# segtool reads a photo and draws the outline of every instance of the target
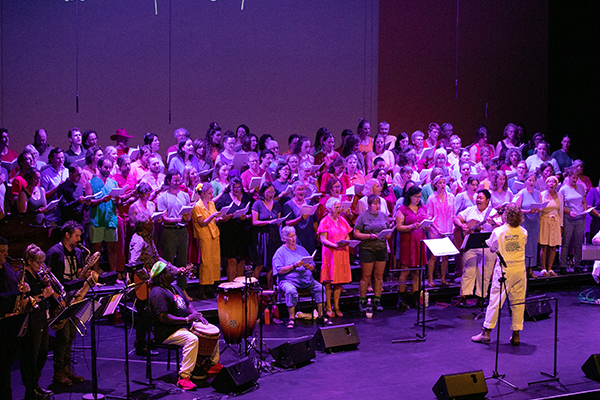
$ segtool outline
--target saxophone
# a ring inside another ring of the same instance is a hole
[[[92,288],[98,281],[98,272],[92,271],[89,277],[84,284],[72,297],[68,303],[70,305],[76,302],[83,300],[90,288]],[[99,251],[93,254],[84,246],[80,242],[76,245],[84,250],[88,253],[88,255],[85,260],[85,264],[81,271],[77,276],[78,279],[83,279],[92,266],[96,264],[101,255]],[[65,319],[61,321],[51,325],[51,328],[55,330],[60,330],[65,326],[68,320]],[[59,314],[63,310],[58,310]]]
[[[17,297],[13,309],[12,314],[14,315],[21,314],[24,310],[22,305],[22,301],[26,295],[23,290],[25,283],[25,276],[26,276],[24,264],[21,261],[21,267],[19,271],[18,287],[21,292]]]
[[[85,260],[85,264],[81,271],[77,276],[78,279],[84,279],[87,273],[92,266],[96,264],[99,259],[101,255],[100,251],[93,254],[91,254],[91,251],[82,244],[78,242],[77,246],[82,249],[88,253],[88,255]],[[97,272],[96,275],[97,277]]]

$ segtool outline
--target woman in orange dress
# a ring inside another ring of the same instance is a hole
[[[199,183],[196,188],[200,198],[196,203],[192,211],[192,218],[194,226],[194,237],[199,239],[201,257],[202,261],[199,270],[199,287],[198,296],[202,299],[213,296],[212,285],[220,280],[220,267],[221,263],[220,248],[220,232],[216,222],[220,214],[215,208],[215,204],[212,200],[213,196],[213,189],[210,183]]]
[[[322,258],[321,281],[324,284],[326,292],[326,312],[329,317],[333,317],[334,311],[336,316],[342,317],[343,315],[339,308],[339,301],[342,288],[342,283],[347,283],[351,281],[351,273],[349,257],[349,250],[347,244],[336,244],[341,240],[348,240],[352,229],[346,220],[340,214],[342,210],[340,198],[332,197],[326,202],[326,207],[329,212],[320,222],[317,233],[319,234],[323,245],[322,250]],[[333,287],[333,310],[331,302],[332,285]]]

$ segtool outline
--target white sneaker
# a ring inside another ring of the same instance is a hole
[[[481,343],[488,343],[491,341],[490,336],[490,331],[489,331],[484,328],[483,327],[481,333],[472,337],[471,336],[471,341]]]

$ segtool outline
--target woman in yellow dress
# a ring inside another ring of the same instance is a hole
[[[220,249],[220,233],[216,221],[220,214],[215,207],[215,203],[211,200],[213,196],[213,189],[210,183],[200,183],[196,186],[196,190],[200,198],[196,203],[192,211],[192,217],[194,228],[194,237],[199,239],[201,258],[201,264],[199,270],[199,285],[198,298],[205,299],[214,295],[212,284],[220,280],[220,266],[221,262]]]

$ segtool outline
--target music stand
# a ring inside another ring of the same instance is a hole
[[[432,239],[425,239],[422,241],[432,254],[432,255],[436,257],[440,257],[454,255],[461,253],[454,245],[451,240],[447,236],[442,238]],[[424,317],[425,311],[425,303],[424,294],[425,290],[423,285],[423,291],[422,289],[423,297],[422,301],[423,305],[422,310],[423,315],[421,323],[419,322],[417,317],[416,325],[423,325],[423,336],[425,335],[424,330],[426,321],[427,322],[437,321],[437,318],[430,318],[426,320]],[[422,276],[422,282],[424,278],[424,270],[421,272]],[[420,308],[419,306],[418,315]]]
[[[555,320],[554,329],[554,349],[553,370],[553,374],[547,373],[540,370],[540,374],[548,377],[550,379],[541,380],[527,383],[530,386],[534,384],[541,383],[552,381],[559,381],[557,370],[557,357],[558,335],[558,298],[554,297],[546,297],[546,299],[555,302],[554,316]],[[539,302],[539,297],[534,298],[530,298],[525,300],[522,304],[535,303]]]
[[[125,367],[126,389],[126,397],[111,396],[107,396],[107,398],[127,400],[131,399],[130,377],[129,364],[128,334],[127,322],[128,321],[124,320],[124,333],[125,337],[124,341],[125,353]],[[123,304],[124,309],[127,310],[127,298],[128,292],[135,289],[138,286],[147,282],[143,281],[135,284],[126,285],[120,292],[124,301]],[[125,273],[134,272],[144,267],[142,262],[131,262],[125,265]],[[154,387],[151,381],[149,383],[133,380],[134,383],[140,384],[149,387]],[[149,338],[148,337],[146,348],[149,353]],[[147,359],[147,369],[151,367],[148,366],[149,361]],[[148,292],[148,287],[146,287],[146,291]],[[147,336],[149,336],[149,332],[147,332]]]
[[[422,342],[426,341],[426,334],[425,330],[426,326],[426,322],[430,322],[438,320],[434,318],[426,320],[425,318],[424,277],[424,273],[426,266],[413,268],[401,269],[402,272],[407,271],[420,271],[419,286],[419,292],[424,294],[423,295],[422,301],[417,303],[417,319],[415,325],[419,325],[422,327],[422,331],[421,335],[416,334],[416,338],[410,339],[396,339],[392,340],[392,343]],[[421,240],[421,252],[425,251],[424,249],[426,240]],[[419,261],[421,258],[419,256]]]
[[[109,315],[113,314],[123,294],[110,294],[102,296],[94,291],[92,287],[90,291],[94,293],[92,297],[91,335],[92,371],[92,393],[89,393],[82,396],[83,400],[101,400],[105,398],[104,394],[98,394],[98,388],[97,363],[97,357],[96,350],[97,346],[96,339],[96,319],[105,317]]]
[[[77,315],[88,302],[90,300],[85,298],[69,305],[61,312],[54,318],[49,321],[50,326],[62,321],[68,318],[72,324],[76,325],[72,318],[77,316]]]
[[[480,312],[475,316],[475,320],[479,319],[485,316],[484,303],[485,298],[489,296],[489,292],[487,289],[489,285],[489,280],[484,286],[485,274],[485,248],[489,248],[485,241],[491,236],[491,232],[481,232],[477,233],[467,234],[461,246],[461,250],[466,251],[474,249],[481,249],[481,286],[482,298]]]

